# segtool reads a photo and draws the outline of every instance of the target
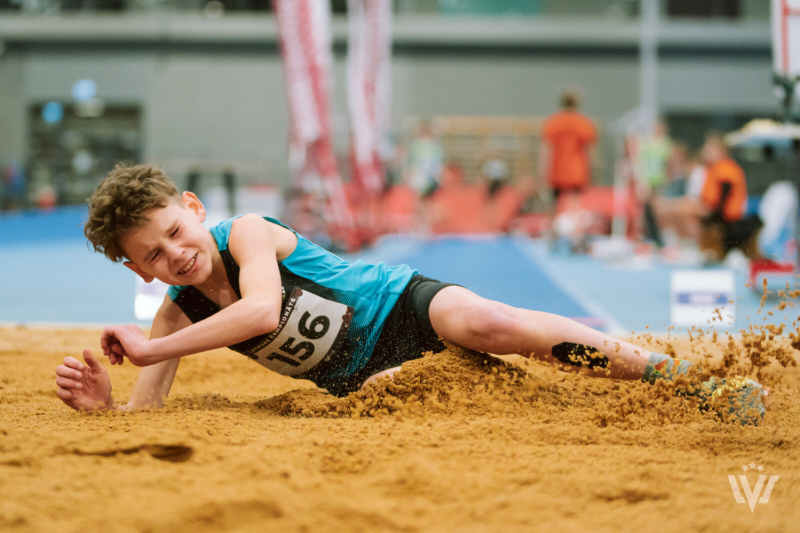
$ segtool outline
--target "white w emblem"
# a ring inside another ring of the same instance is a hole
[[[734,496],[737,503],[748,503],[752,513],[757,503],[768,503],[772,491],[775,484],[779,478],[777,474],[770,477],[763,495],[761,493],[764,483],[767,478],[767,475],[759,475],[755,487],[751,490],[747,477],[744,475],[738,475],[746,497],[742,496],[735,475],[728,475],[729,482],[733,491]]]

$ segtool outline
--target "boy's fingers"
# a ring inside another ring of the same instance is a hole
[[[56,391],[58,396],[58,397],[63,400],[68,400],[73,399],[74,395],[73,394],[70,390],[62,388],[60,388]]]
[[[83,370],[85,365],[74,357],[68,356],[63,361],[65,365],[76,370]]]
[[[56,379],[56,383],[60,388],[67,389],[82,389],[83,387],[82,383],[74,381],[67,378],[59,377]]]
[[[112,345],[115,340],[113,333],[113,329],[109,327],[106,327],[103,332],[101,336],[101,347],[105,355],[109,355],[111,351]]]
[[[56,375],[60,377],[69,378],[74,380],[78,380],[82,379],[82,374],[78,371],[63,365],[59,365],[56,369]]]
[[[89,367],[93,370],[101,370],[102,366],[99,361],[95,358],[89,349],[84,349],[83,354],[84,359]]]

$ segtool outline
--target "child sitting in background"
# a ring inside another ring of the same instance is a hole
[[[562,241],[566,243],[572,253],[584,253],[588,251],[588,236],[593,226],[594,218],[591,212],[583,207],[580,193],[571,193],[564,196],[562,203],[563,207],[553,221],[553,232],[558,242]]]

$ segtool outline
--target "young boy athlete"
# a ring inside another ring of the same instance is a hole
[[[561,316],[518,308],[482,298],[465,288],[426,278],[407,266],[368,265],[359,260],[351,264],[313,244],[278,221],[249,214],[226,221],[208,230],[202,224],[206,214],[202,203],[191,191],[179,194],[173,183],[155,166],[116,167],[91,196],[85,234],[96,250],[130,268],[146,282],[158,279],[171,286],[153,322],[149,339],[134,325],[106,327],[101,336],[101,348],[112,364],[122,364],[125,358],[143,369],[126,406],[113,401],[109,376],[89,350],[84,350],[85,364],[70,356],[56,370],[59,399],[78,410],[105,409],[125,410],[163,406],[182,356],[227,346],[277,373],[311,380],[337,396],[357,390],[372,376],[388,371],[429,351],[443,350],[443,340],[474,350],[498,354],[518,354],[565,365],[589,374],[619,379],[670,379],[689,370],[690,363],[636,347]],[[737,383],[736,394],[747,400],[741,410],[753,407],[764,415],[760,384],[749,381]],[[717,380],[704,384],[707,395],[725,384]]]

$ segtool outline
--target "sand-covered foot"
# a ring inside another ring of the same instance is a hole
[[[701,384],[703,389],[700,394],[704,401],[704,409],[712,409],[722,416],[725,420],[737,420],[743,425],[753,425],[759,423],[765,413],[764,399],[767,394],[762,385],[751,379],[741,376],[735,376],[727,379],[713,377]]]

